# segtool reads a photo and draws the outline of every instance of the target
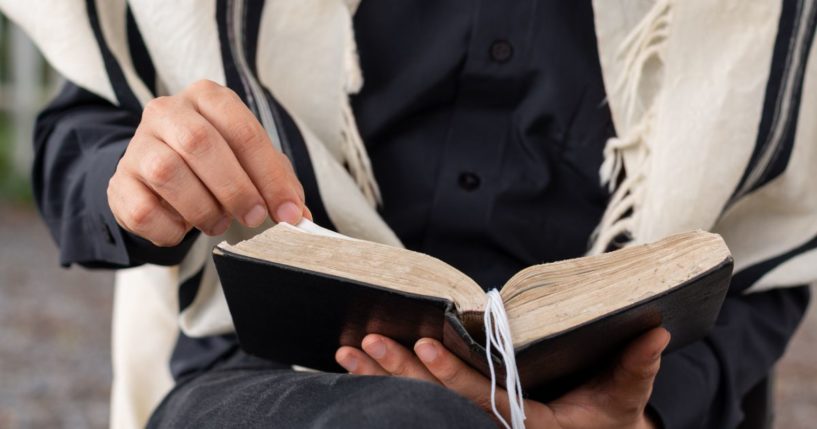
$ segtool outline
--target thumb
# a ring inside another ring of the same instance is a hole
[[[656,328],[644,334],[629,345],[621,356],[604,388],[611,403],[611,412],[619,414],[623,417],[640,417],[651,393],[654,380],[660,368],[661,354],[670,341],[670,334],[665,328]]]

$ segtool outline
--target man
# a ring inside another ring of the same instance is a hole
[[[322,224],[437,255],[485,285],[498,285],[522,266],[583,255],[594,229],[601,224],[595,245],[606,247],[630,233],[645,240],[634,225],[649,204],[638,187],[648,173],[638,168],[650,153],[655,160],[662,146],[645,149],[642,123],[649,123],[662,99],[638,99],[631,115],[613,123],[605,97],[618,112],[617,88],[605,88],[597,46],[604,46],[604,5],[596,4],[596,27],[590,2],[531,2],[516,5],[462,1],[395,4],[365,1],[353,18],[366,86],[353,100],[353,114],[341,104],[337,116],[303,108],[307,99],[336,97],[298,84],[264,82],[264,73],[284,74],[299,63],[278,63],[265,57],[282,51],[235,45],[238,39],[260,44],[302,41],[266,20],[278,3],[218,1],[213,11],[225,81],[231,90],[203,81],[181,89],[162,52],[176,47],[157,44],[155,35],[169,19],[133,2],[128,42],[135,71],[152,94],[160,93],[157,74],[173,95],[148,102],[142,112],[136,87],[113,40],[95,20],[107,15],[88,2],[90,20],[118,105],[69,83],[38,121],[35,184],[39,205],[62,250],[62,263],[113,267],[185,264],[204,234],[219,236],[233,223],[255,228],[267,219],[294,222],[307,215]],[[243,355],[231,335],[181,335],[171,364],[178,382],[152,416],[152,425],[410,426],[429,425],[472,427],[491,424],[486,402],[487,384],[434,341],[421,340],[411,352],[382,336],[369,335],[358,348],[341,348],[335,357],[351,374],[394,375],[427,381],[299,373]],[[743,295],[740,288],[728,297],[711,336],[665,357],[652,385],[668,335],[659,329],[635,341],[604,376],[552,403],[525,402],[530,427],[736,427],[744,417],[740,402],[753,387],[762,385],[802,316],[809,296],[804,286]],[[673,9],[675,32],[680,31],[684,6],[657,1],[634,30],[633,64],[647,69],[649,45],[661,45]],[[814,12],[813,4],[805,1],[805,12],[791,13],[795,2],[786,2],[778,13],[780,46],[792,37],[806,54],[792,59],[807,65],[814,22],[797,18]],[[195,323],[208,271],[206,266],[179,281],[182,329],[196,333]],[[735,194],[735,201],[766,183],[747,174]],[[795,261],[813,247],[807,245],[781,249],[775,257]],[[379,187],[382,202],[378,211],[389,233],[363,208],[366,200],[376,201]],[[353,93],[359,83],[341,54],[346,79],[338,85]],[[335,121],[342,132],[338,145],[317,146],[310,141],[338,139],[325,124]],[[736,282],[736,288],[749,287],[773,268],[768,267]],[[599,183],[598,170],[619,190],[613,197]],[[332,157],[342,159],[350,174],[332,173]],[[281,21],[295,25],[319,15],[292,15]],[[236,38],[234,16],[244,17],[244,34]],[[317,40],[333,21],[328,19],[313,27]],[[176,49],[173,59],[184,64],[197,62]],[[262,86],[272,86],[283,107]],[[803,86],[803,73],[787,80]],[[660,216],[641,223],[660,226]],[[355,122],[367,147],[360,148]],[[622,153],[603,157],[605,147]],[[607,143],[617,133],[622,144]],[[702,201],[697,212],[710,213]],[[795,277],[802,285],[813,277]],[[792,137],[788,151],[799,148]]]

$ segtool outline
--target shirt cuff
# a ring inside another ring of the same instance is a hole
[[[135,265],[145,263],[167,266],[178,265],[185,257],[199,235],[199,231],[194,228],[188,232],[179,244],[171,247],[159,247],[148,241],[119,227],[120,232],[124,239],[125,243],[131,263]]]
[[[129,258],[121,232],[108,205],[107,196],[107,186],[129,141],[121,141],[98,149],[91,157],[87,157],[85,162],[89,163],[80,170],[85,177],[80,181],[81,185],[71,192],[76,194],[71,196],[74,200],[85,201],[85,207],[73,213],[62,213],[65,219],[59,220],[62,226],[60,244],[60,262],[64,266],[76,263],[89,268],[121,268],[129,266]]]
[[[117,222],[110,208],[107,195],[108,182],[113,175],[119,162],[128,144],[126,140],[101,147],[89,161],[93,163],[85,169],[84,192],[87,197],[88,206],[79,222],[67,222],[66,225],[77,225],[81,231],[62,231],[70,237],[76,237],[80,234],[89,239],[83,240],[64,239],[62,243],[73,243],[86,248],[80,249],[71,247],[63,248],[61,254],[61,262],[64,267],[74,262],[89,268],[124,268],[138,266],[146,263],[160,265],[175,265],[180,263],[194,243],[199,231],[192,229],[178,245],[171,247],[159,247],[121,228]]]

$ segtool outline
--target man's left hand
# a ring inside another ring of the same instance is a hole
[[[645,408],[651,393],[653,382],[660,365],[661,353],[669,342],[670,335],[664,328],[656,328],[641,336],[630,344],[610,371],[579,387],[556,400],[546,404],[528,399],[524,403],[527,428],[579,429],[584,428],[620,428],[643,429],[656,427],[645,413]],[[436,340],[425,338],[416,342],[413,353],[389,338],[376,334],[370,334],[363,339],[360,349],[352,347],[341,347],[335,355],[337,362],[351,373],[361,375],[390,375],[407,377],[440,384],[471,400],[491,415],[490,380],[463,362]],[[509,412],[507,396],[504,390],[498,389],[496,394],[497,408],[507,421]]]

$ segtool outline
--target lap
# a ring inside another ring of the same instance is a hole
[[[385,427],[396,428],[437,427],[464,428],[495,427],[489,416],[469,401],[442,387],[429,383],[394,377],[371,377],[343,374],[298,372],[240,353],[210,370],[180,382],[168,395],[152,416],[149,427],[271,427],[304,428]]]

